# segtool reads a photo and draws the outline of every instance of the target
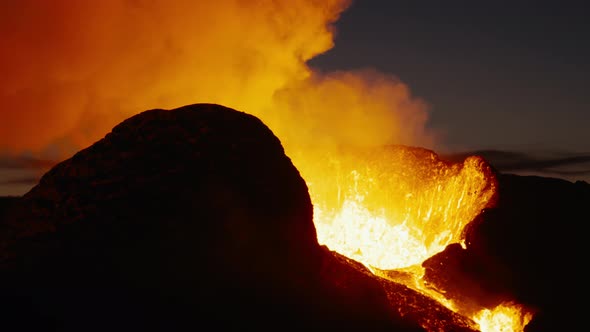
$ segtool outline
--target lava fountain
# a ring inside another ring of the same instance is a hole
[[[421,148],[397,145],[370,149],[342,148],[328,152],[322,152],[309,148],[292,153],[292,158],[306,180],[314,203],[314,220],[318,235],[318,241],[333,250],[362,263],[376,275],[401,283],[435,299],[455,312],[462,313],[469,311],[447,299],[441,294],[425,286],[421,279],[424,271],[420,264],[428,258],[440,252],[450,243],[460,243],[464,246],[463,229],[485,208],[493,206],[497,191],[497,182],[494,174],[487,162],[479,156],[468,157],[461,163],[444,162],[432,151]],[[533,316],[517,303],[504,303],[495,308],[483,308],[470,318],[478,324],[474,327],[482,331],[522,331]],[[394,278],[395,274],[385,272],[392,270],[403,272],[404,278]]]
[[[465,225],[469,222],[484,208],[488,206],[496,191],[496,182],[485,161],[478,157],[470,157],[462,164],[451,164],[441,161],[434,153],[424,149],[399,146],[393,146],[367,153],[352,153],[339,158],[326,156],[327,160],[322,166],[302,171],[308,179],[315,205],[315,215],[319,240],[335,250],[368,266],[383,269],[394,269],[412,266],[443,250],[448,244],[462,241],[461,233]]]

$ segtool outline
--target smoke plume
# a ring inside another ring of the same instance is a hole
[[[274,130],[281,140],[303,144],[322,141],[339,144],[381,144],[396,143],[428,145],[433,137],[425,129],[428,109],[423,102],[411,96],[408,87],[389,75],[368,70],[333,73],[316,73],[305,63],[310,59],[333,48],[334,24],[351,3],[347,0],[280,0],[154,1],[134,0],[76,1],[6,0],[0,3],[0,29],[2,33],[0,59],[0,152],[15,153],[26,151],[35,155],[51,152],[61,158],[98,140],[120,121],[143,110],[158,108],[168,109],[199,102],[218,103],[258,116]]]

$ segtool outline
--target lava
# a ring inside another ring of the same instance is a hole
[[[476,156],[467,157],[462,163],[452,163],[441,160],[435,153],[427,149],[396,145],[375,149],[342,148],[326,152],[319,152],[309,148],[291,152],[293,160],[307,181],[314,206],[314,218],[319,242],[344,255],[364,264],[376,275],[401,283],[435,299],[450,309],[461,314],[470,312],[472,308],[464,308],[424,285],[421,279],[425,270],[419,265],[426,259],[440,252],[450,243],[463,243],[463,230],[484,208],[493,206],[497,189],[497,181],[490,167],[483,158]],[[522,331],[533,315],[516,303],[507,303],[494,308],[483,308],[470,317],[477,324],[476,328],[483,332],[494,331]]]

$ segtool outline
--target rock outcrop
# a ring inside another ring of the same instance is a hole
[[[448,246],[446,250],[426,260],[423,265],[426,269],[425,280],[454,300],[474,307],[483,306],[492,307],[503,302],[515,301],[535,311],[533,319],[526,327],[526,332],[566,331],[583,329],[583,324],[576,317],[582,315],[582,307],[576,305],[585,286],[581,276],[585,275],[584,259],[585,251],[583,247],[587,236],[581,225],[588,220],[588,208],[590,204],[590,184],[580,181],[574,183],[560,179],[506,174],[498,174],[499,192],[496,207],[484,210],[466,229],[466,250],[457,245]]]
[[[52,168],[33,189],[4,209],[4,218],[0,224],[0,290],[3,295],[2,309],[9,321],[25,329],[72,331],[166,330],[176,331],[213,325],[218,329],[229,327],[245,329],[256,328],[321,330],[392,331],[424,331],[415,317],[403,316],[392,296],[396,288],[384,289],[382,280],[362,271],[318,244],[312,217],[312,206],[305,181],[286,155],[278,138],[256,117],[216,104],[195,104],[172,110],[148,110],[125,120],[102,139]],[[407,290],[406,298],[425,300],[420,294]],[[452,326],[455,316],[448,310],[446,316]],[[473,331],[465,326],[457,325],[457,330]]]

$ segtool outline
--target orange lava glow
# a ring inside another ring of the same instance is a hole
[[[462,229],[484,208],[488,206],[496,191],[496,181],[486,162],[478,157],[470,157],[461,164],[450,164],[439,160],[436,154],[428,150],[401,146],[392,146],[367,152],[348,153],[343,151],[340,155],[328,155],[312,163],[294,158],[295,162],[307,180],[314,203],[314,215],[319,241],[333,249],[371,267],[386,269],[405,268],[422,262],[445,248],[448,244],[462,242]]]
[[[394,281],[399,282],[437,300],[443,305],[456,312],[470,312],[472,308],[462,308],[426,286],[421,281],[424,271],[420,264],[426,259],[440,252],[450,243],[463,243],[463,228],[485,208],[492,206],[497,189],[497,182],[494,174],[485,160],[477,156],[468,157],[461,163],[451,163],[440,160],[434,152],[424,149],[405,146],[387,146],[373,149],[336,149],[326,153],[307,148],[290,154],[308,184],[314,205],[314,218],[319,242],[344,255],[362,263],[377,275],[388,279],[387,270],[400,270],[414,277]],[[503,331],[522,332],[533,316],[525,308],[515,303],[505,303],[495,308],[482,309],[471,317],[481,332]]]
[[[319,242],[376,270],[414,267],[449,244],[462,242],[462,229],[493,197],[497,184],[482,159],[473,156],[461,164],[445,163],[429,150],[406,148],[401,146],[432,147],[439,135],[426,129],[429,108],[426,103],[412,95],[408,87],[393,76],[370,69],[323,73],[309,67],[306,61],[333,48],[334,24],[350,4],[350,0],[286,0],[146,1],[106,0],[89,3],[66,0],[8,0],[0,2],[0,73],[0,153],[25,153],[62,159],[99,139],[116,124],[139,111],[156,108],[170,109],[193,103],[217,103],[250,113],[262,119],[284,143],[285,150],[308,183],[314,204]],[[515,317],[522,327],[526,322],[507,307],[485,309],[476,319],[484,331],[505,319]],[[516,327],[502,331],[521,331]]]
[[[473,318],[479,325],[481,332],[503,332],[522,331],[524,326],[526,326],[532,319],[532,313],[525,311],[527,310],[518,304],[510,303],[505,303],[497,306],[497,307],[490,309],[485,309],[476,314]]]

